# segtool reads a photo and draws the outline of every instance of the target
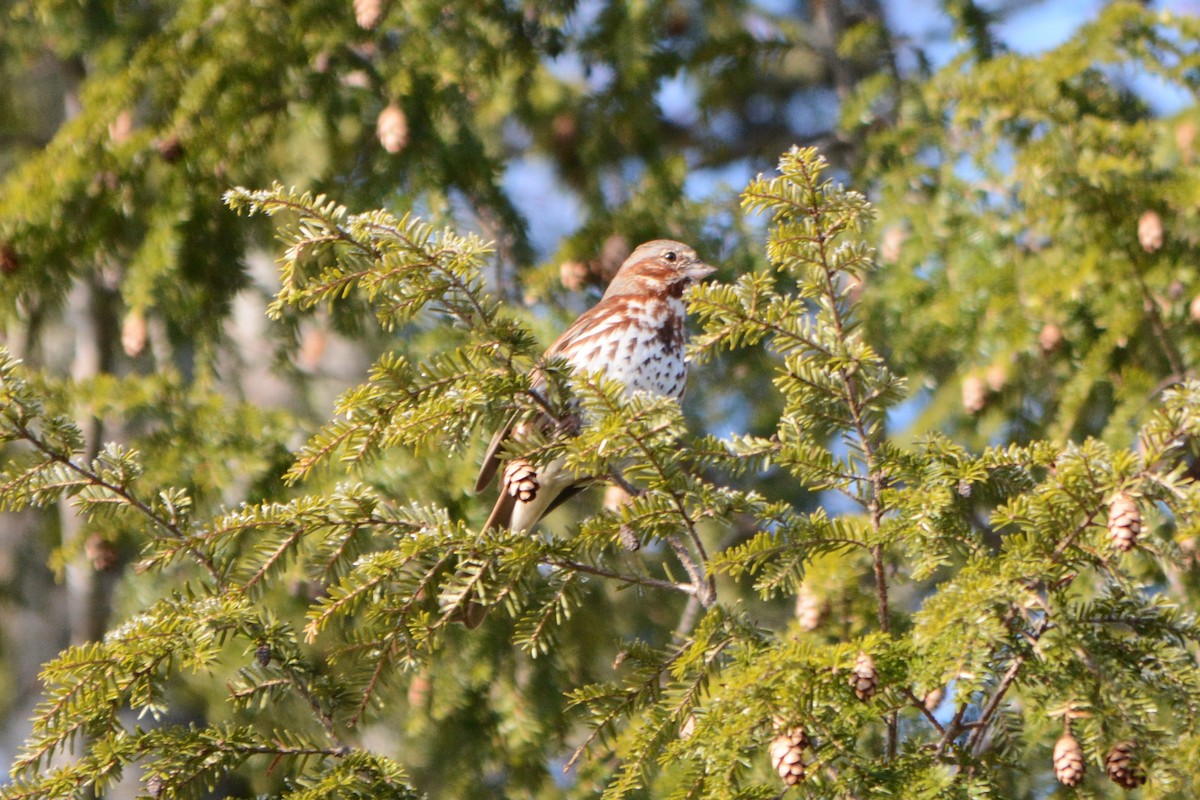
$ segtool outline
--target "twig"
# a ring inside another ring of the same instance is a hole
[[[189,538],[179,527],[155,512],[150,506],[124,487],[107,481],[91,470],[81,466],[49,447],[32,431],[18,422],[13,428],[24,440],[53,461],[60,464],[84,478],[90,483],[113,493],[144,515],[156,525],[183,543],[185,547],[201,564],[209,573],[218,589],[224,591],[226,587],[220,572],[210,557],[188,542]]]
[[[873,531],[880,531],[885,513],[881,498],[886,485],[886,479],[882,471],[877,450],[877,437],[867,419],[867,403],[856,375],[858,371],[856,364],[840,366],[837,371],[843,387],[854,433],[859,443],[869,484],[869,494],[865,503]],[[816,221],[819,262],[824,278],[824,291],[838,341],[848,341],[847,323],[844,319],[835,281],[836,276],[828,249],[829,243],[840,229],[826,227],[821,209],[812,207],[807,213]],[[878,602],[878,622],[881,632],[890,635],[890,612],[884,548],[881,544],[875,544],[871,551],[873,572]],[[893,710],[887,718],[887,756],[889,760],[896,757],[898,742],[898,714]],[[815,184],[815,176],[805,175],[810,184]]]
[[[287,668],[283,671],[294,690],[299,695],[305,700],[325,732],[327,737],[341,753],[349,752],[349,748],[339,735],[331,713],[325,709],[321,702],[309,689],[301,677],[294,669]]]
[[[1020,669],[1028,659],[1031,650],[1018,655],[1009,666],[981,715],[975,722],[976,727],[969,736],[966,744],[973,756],[978,756],[977,748],[979,748],[990,725],[991,719],[998,709],[1006,693],[1019,676]],[[1051,626],[1051,619],[1049,615],[1044,615],[1031,636],[1035,643]]]
[[[922,699],[917,697],[910,687],[904,687],[902,691],[912,702],[913,706],[919,710],[924,715],[927,720],[940,734],[944,733],[944,729]]]
[[[1146,313],[1146,317],[1155,336],[1169,365],[1173,376],[1183,376],[1186,372],[1183,360],[1172,338],[1163,321],[1158,304],[1145,281],[1140,268],[1140,258],[1136,255],[1132,258],[1134,276],[1142,293],[1143,307]]]
[[[707,573],[708,557],[693,520],[688,512],[681,496],[674,490],[666,489],[665,491],[684,523],[688,536],[699,558],[699,563],[677,535],[669,535],[666,539],[697,588],[697,597],[706,608],[711,607],[716,601],[715,583]],[[646,460],[653,468],[664,484],[669,484],[667,471],[650,446],[634,430],[629,430],[628,434],[641,451]],[[600,397],[607,397],[601,392]]]
[[[940,758],[949,746],[958,735],[963,732],[965,726],[963,725],[962,720],[970,705],[969,701],[965,701],[960,703],[953,718],[945,727],[942,737],[939,742],[935,751],[935,755]]]
[[[693,629],[698,619],[700,610],[703,606],[698,597],[694,593],[689,598],[681,615],[679,621],[673,634],[673,639],[678,642],[685,641]]]
[[[628,584],[679,592],[695,597],[700,591],[695,584],[684,584],[643,576],[620,573],[613,571],[568,559],[558,558],[549,558],[541,563],[565,570],[574,571],[611,579]]]

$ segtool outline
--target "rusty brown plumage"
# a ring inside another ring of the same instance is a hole
[[[622,264],[599,303],[580,316],[546,351],[547,357],[562,356],[576,371],[600,373],[623,382],[630,393],[641,391],[661,396],[681,397],[686,381],[684,291],[713,272],[688,245],[668,240],[655,240],[638,246]],[[558,461],[536,468],[521,459],[509,461],[502,473],[501,493],[484,528],[503,527],[518,531],[530,530],[539,519],[584,485]],[[511,422],[495,434],[483,460],[475,489],[482,492],[500,470],[500,452],[508,438],[520,433]],[[541,381],[535,381],[534,391],[541,391]]]

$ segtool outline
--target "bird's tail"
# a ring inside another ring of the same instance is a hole
[[[565,469],[563,460],[557,460],[535,470],[525,461],[510,461],[501,480],[500,494],[483,528],[484,531],[498,528],[520,533],[530,531],[540,519],[583,488],[583,484]],[[467,600],[456,620],[461,621],[469,628],[478,627],[489,609],[471,596]]]
[[[506,487],[501,486],[501,492],[488,519],[483,526],[483,530],[488,530],[497,527],[510,529],[514,510],[518,501],[506,491]]]

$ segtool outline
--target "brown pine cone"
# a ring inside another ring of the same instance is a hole
[[[806,778],[806,770],[803,758],[803,750],[809,746],[809,740],[803,729],[794,728],[779,734],[770,744],[769,751],[772,766],[786,785],[795,787]]]
[[[1110,500],[1109,509],[1108,534],[1113,548],[1120,552],[1128,552],[1134,548],[1141,529],[1141,515],[1136,500],[1127,493],[1123,491],[1118,493]]]
[[[806,585],[801,585],[797,594],[794,612],[800,628],[806,631],[812,631],[818,628],[823,620],[827,609],[823,598],[812,590]]]
[[[537,478],[537,471],[528,461],[517,459],[509,462],[504,471],[504,485],[511,496],[523,502],[530,502],[536,495],[540,488]]]
[[[971,415],[976,415],[984,409],[987,399],[987,388],[983,379],[975,375],[965,377],[961,385],[962,403],[965,412]]]
[[[267,643],[262,643],[255,649],[255,658],[260,667],[266,668],[269,665],[273,655],[271,647]]]
[[[1151,253],[1155,252],[1162,247],[1164,239],[1164,231],[1162,219],[1155,211],[1149,210],[1144,212],[1138,220],[1137,233],[1139,243],[1146,252]]]
[[[383,8],[383,4],[382,0],[353,0],[353,7],[357,24],[362,28],[366,30],[374,29],[382,16]]]
[[[1146,774],[1136,762],[1136,747],[1133,741],[1123,741],[1116,744],[1110,749],[1105,758],[1105,767],[1108,777],[1115,783],[1125,789],[1137,788],[1146,782]]]
[[[93,568],[97,572],[107,572],[116,569],[119,564],[119,554],[114,544],[99,533],[94,533],[89,536],[84,544],[85,554],[91,563]]]
[[[606,284],[611,281],[631,252],[629,240],[623,235],[618,232],[607,237],[593,266],[595,272],[601,281]]]
[[[681,725],[678,734],[679,738],[685,740],[690,738],[694,734],[696,721],[694,714],[689,714]]]
[[[410,708],[423,708],[427,705],[431,689],[431,679],[428,671],[422,671],[413,676],[410,682],[407,692],[407,701]]]
[[[570,260],[560,263],[560,280],[564,288],[570,291],[580,291],[587,285],[589,273],[587,265],[580,261],[574,260]]]
[[[1057,741],[1054,747],[1052,759],[1057,780],[1064,785],[1070,787],[1078,786],[1082,779],[1085,768],[1084,756],[1077,740],[1069,733],[1064,733]]]
[[[1039,348],[1043,354],[1048,354],[1054,352],[1061,346],[1064,337],[1061,328],[1057,325],[1049,322],[1043,325],[1039,332],[1038,339]]]
[[[161,158],[167,163],[175,163],[184,155],[184,149],[179,135],[172,134],[162,139],[156,140],[154,144]]]
[[[860,652],[851,671],[849,683],[854,690],[857,697],[861,700],[866,701],[873,697],[878,688],[878,676],[873,658],[865,652]]]
[[[629,524],[624,524],[619,528],[618,535],[618,540],[624,549],[631,552],[637,552],[641,547],[641,543],[635,530]]]
[[[404,148],[408,140],[408,128],[407,119],[404,113],[394,102],[382,110],[377,119],[377,136],[384,150],[391,154],[397,154]]]
[[[0,242],[0,274],[8,275],[16,272],[19,267],[19,263],[17,255],[12,246],[6,242]]]
[[[899,225],[894,225],[887,228],[883,234],[879,249],[880,261],[889,264],[894,263],[899,260],[904,245],[908,237],[907,231]]]
[[[147,321],[143,313],[135,309],[128,312],[122,321],[121,334],[121,342],[124,352],[132,358],[140,355],[144,348],[148,337],[148,328]]]
[[[1197,135],[1197,125],[1193,122],[1189,120],[1178,123],[1174,131],[1176,144],[1182,155],[1185,163],[1190,163],[1192,156],[1192,147]]]

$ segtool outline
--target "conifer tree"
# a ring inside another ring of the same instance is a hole
[[[0,502],[7,514],[62,521],[58,568],[109,575],[114,608],[102,636],[82,635],[41,669],[42,698],[3,797],[149,796],[410,797],[1026,797],[1079,788],[1093,796],[1193,797],[1200,702],[1195,552],[1200,391],[1192,363],[1190,195],[1197,183],[1185,113],[1163,121],[1104,68],[1130,62],[1191,92],[1197,73],[1196,23],[1117,3],[1066,45],[1038,56],[1002,52],[973,2],[951,9],[972,48],[927,82],[854,81],[855,49],[886,34],[824,19],[844,36],[830,73],[846,96],[847,139],[862,141],[860,182],[878,201],[838,184],[818,149],[795,146],[740,193],[741,209],[686,202],[669,146],[687,137],[638,105],[679,63],[722,84],[743,30],[719,5],[604,6],[588,36],[555,4],[489,8],[354,1],[335,11],[326,3],[161,6],[145,19],[52,17],[56,4],[22,6],[27,30],[59,25],[59,46],[99,73],[81,81],[82,112],[44,150],[7,175],[0,227],[10,284],[9,345],[0,359]],[[722,271],[690,294],[694,385],[687,402],[643,396],[543,356],[556,282],[601,280],[611,230],[636,238],[658,230],[693,241]],[[491,500],[468,493],[487,432],[516,415],[559,417],[581,409],[579,430],[548,429],[509,448],[505,457],[555,459],[611,488],[584,493],[532,535],[481,529]],[[226,380],[252,377],[228,320],[255,274],[231,268],[255,235],[280,262],[266,313],[297,386],[316,373],[322,347],[351,342],[372,361],[326,409],[317,395],[274,412]],[[540,270],[516,272],[532,251],[516,206],[496,176],[513,118],[544,137],[603,109],[557,168],[594,207],[576,241]],[[66,377],[52,338],[61,305],[82,313],[100,346],[88,369]],[[573,99],[547,64],[565,48],[609,66],[613,83]],[[617,203],[605,197],[604,172],[631,151],[645,163],[645,181]],[[477,631],[459,624],[473,602],[493,609]],[[285,143],[321,157],[285,169]],[[737,109],[739,83],[713,105]],[[544,396],[529,392],[533,371],[546,375]],[[654,49],[677,36],[675,56]]]

